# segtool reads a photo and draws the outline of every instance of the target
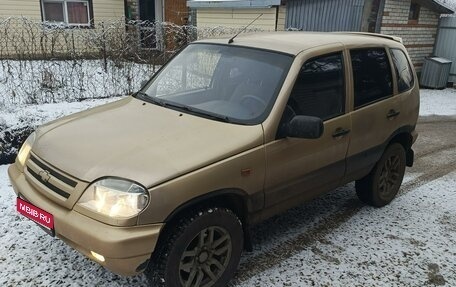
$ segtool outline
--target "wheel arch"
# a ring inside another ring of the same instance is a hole
[[[232,210],[238,217],[241,221],[244,233],[244,248],[248,250],[252,250],[252,247],[249,229],[249,215],[251,211],[251,206],[248,194],[243,190],[235,188],[228,188],[210,192],[200,196],[193,198],[174,209],[166,218],[164,222],[165,224],[164,228],[161,233],[160,237],[168,230],[173,228],[177,221],[187,213],[192,210],[204,207],[223,207]]]
[[[390,145],[394,143],[398,143],[402,145],[403,146],[406,153],[406,165],[410,167],[413,166],[414,158],[414,153],[411,147],[413,143],[413,138],[412,133],[415,128],[416,127],[407,126],[397,130],[392,136],[385,149]]]

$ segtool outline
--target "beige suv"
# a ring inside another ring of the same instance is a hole
[[[57,120],[41,127],[27,139],[9,173],[17,198],[17,210],[86,256],[118,274],[131,275],[145,271],[153,286],[223,286],[233,277],[243,249],[251,249],[249,231],[251,225],[347,183],[356,180],[356,192],[364,203],[379,207],[388,204],[398,192],[406,167],[413,164],[414,154],[411,148],[417,137],[415,127],[419,111],[419,89],[417,79],[406,51],[399,38],[372,34],[283,32],[242,35],[230,41],[226,39],[199,41],[188,46],[161,69],[140,91],[131,97]]]

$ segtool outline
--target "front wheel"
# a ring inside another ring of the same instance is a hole
[[[146,274],[152,286],[185,287],[189,286],[196,287],[225,286],[233,276],[237,268],[243,248],[243,231],[241,222],[230,209],[213,207],[195,211],[181,218],[176,225],[170,228],[157,248],[147,269]]]
[[[402,145],[398,143],[394,143],[389,145],[380,159],[372,171],[367,176],[360,180],[356,181],[356,192],[361,201],[373,206],[380,207],[384,206],[391,202],[397,194],[402,183],[406,165],[406,156],[405,151]]]

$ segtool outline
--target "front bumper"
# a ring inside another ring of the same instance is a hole
[[[120,275],[134,275],[139,273],[144,270],[151,255],[156,245],[160,231],[164,225],[160,224],[145,225],[129,227],[120,227],[108,225],[95,220],[73,210],[70,210],[55,203],[35,190],[27,181],[23,173],[18,168],[15,163],[8,168],[8,174],[13,187],[16,194],[20,195],[34,205],[50,213],[54,216],[54,226],[56,236],[81,253],[112,271]],[[95,252],[104,256],[105,260],[101,262],[92,255],[91,251]]]

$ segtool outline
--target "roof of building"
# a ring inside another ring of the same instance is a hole
[[[456,12],[456,0],[438,0],[440,3]]]
[[[453,14],[454,12],[453,8],[449,4],[444,1],[440,0],[416,0],[414,1],[424,6],[429,8],[429,9],[433,10],[442,14]]]
[[[325,45],[336,45],[355,46],[359,47],[369,45],[374,45],[383,46],[386,44],[393,46],[400,47],[401,38],[386,35],[366,33],[340,32],[312,32],[290,31],[284,32],[271,32],[249,33],[241,34],[235,38],[231,45],[250,47],[281,52],[289,54],[296,55],[304,50]],[[205,43],[228,44],[229,36],[228,38],[199,40],[197,43]]]
[[[263,8],[281,5],[282,0],[187,0],[187,6],[191,8]],[[453,0],[415,0],[416,2],[433,10],[442,14],[453,14],[454,12]]]
[[[280,5],[282,0],[189,0],[187,2],[187,6],[193,8],[265,8]]]

